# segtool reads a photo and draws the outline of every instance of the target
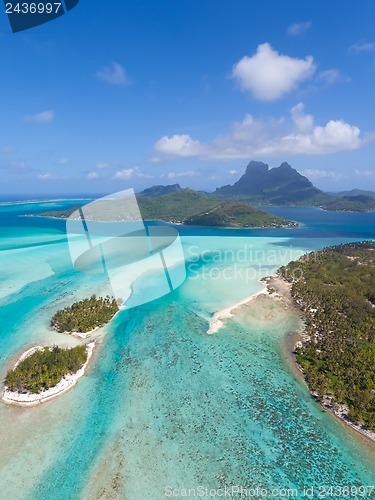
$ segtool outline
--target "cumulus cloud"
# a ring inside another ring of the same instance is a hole
[[[360,43],[356,43],[352,45],[349,47],[349,51],[357,53],[364,52],[370,52],[375,51],[375,42],[364,42]]]
[[[100,70],[96,73],[96,77],[104,81],[109,84],[114,86],[119,85],[125,86],[131,84],[131,81],[122,65],[114,61],[111,65]]]
[[[89,180],[93,180],[99,178],[99,174],[96,172],[91,172],[87,175],[87,179]]]
[[[41,180],[62,180],[70,178],[67,176],[62,176],[50,173],[51,172],[45,172],[47,173],[40,174],[38,175],[38,179]]]
[[[200,145],[199,141],[192,140],[190,136],[186,134],[180,135],[176,134],[170,137],[164,136],[156,143],[155,148],[162,156],[171,157],[177,156],[184,157],[198,156],[200,149]]]
[[[170,172],[166,175],[168,179],[172,179],[184,177],[193,177],[201,175],[198,172],[194,171],[185,171],[181,172]]]
[[[333,84],[339,81],[347,82],[350,81],[350,78],[342,74],[339,69],[335,68],[334,68],[323,71],[321,71],[318,76],[319,79],[324,81],[329,85]]]
[[[38,175],[38,179],[43,180],[55,179],[55,175],[54,177],[51,173],[47,172],[49,173],[40,174]]]
[[[312,56],[308,56],[304,59],[293,58],[286,55],[280,54],[272,48],[270,44],[265,43],[258,46],[255,54],[251,56],[245,56],[233,66],[232,76],[239,84],[242,91],[247,92],[251,92],[256,99],[267,101],[276,100],[297,87],[302,81],[310,79],[316,70],[316,66]]]
[[[302,174],[312,180],[327,179],[338,180],[343,178],[343,175],[332,170],[326,171],[328,170],[310,169],[306,169],[299,172]]]
[[[36,114],[24,116],[24,120],[31,123],[48,123],[53,121],[55,115],[53,111],[52,110],[48,110]]]
[[[186,134],[161,137],[154,146],[154,159],[195,157],[203,159],[214,159],[225,160],[247,158],[253,156],[320,155],[358,149],[363,143],[358,127],[347,123],[341,119],[328,121],[325,125],[316,125],[313,116],[305,113],[303,104],[299,103],[290,110],[290,117],[272,118],[266,120],[256,119],[250,114],[245,115],[243,120],[232,125],[228,133],[219,136],[208,142],[202,142],[193,138]]]
[[[99,169],[103,169],[110,168],[113,166],[109,163],[101,162],[97,162],[99,163],[96,163],[96,168]]]
[[[127,168],[129,169],[124,169],[115,173],[112,178],[114,179],[127,180],[131,179],[134,173],[135,173],[135,169],[131,168]]]
[[[356,175],[360,177],[370,178],[375,177],[375,170],[362,170],[356,169],[355,172]]]
[[[287,34],[293,36],[298,36],[304,33],[309,30],[312,25],[311,21],[307,22],[295,23],[287,27]]]

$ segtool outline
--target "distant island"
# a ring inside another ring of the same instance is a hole
[[[292,285],[291,289],[294,300],[304,314],[306,324],[302,341],[296,345],[296,358],[305,375],[306,380],[313,394],[325,405],[342,418],[353,423],[359,430],[372,432],[372,439],[375,439],[375,243],[366,241],[335,246],[307,254],[300,259],[280,268],[278,273]]]
[[[137,199],[142,218],[146,220],[159,220],[171,223],[180,223],[190,225],[218,227],[252,228],[291,227],[299,226],[296,222],[287,220],[256,208],[246,203],[230,202],[219,200],[210,195],[187,188],[183,189],[177,185],[173,185],[170,191],[167,186],[156,186],[145,191],[149,194],[137,194]],[[76,207],[69,210],[48,212],[35,215],[39,216],[52,217],[66,219],[79,209]],[[101,203],[101,199],[97,203]]]
[[[293,224],[285,219],[277,218],[266,212],[256,214],[257,207],[274,206],[299,206],[314,207],[329,211],[343,211],[360,212],[375,211],[375,191],[356,189],[334,193],[327,193],[315,187],[309,179],[284,161],[279,167],[271,168],[261,161],[250,161],[244,174],[232,185],[225,185],[218,188],[212,193],[183,188],[179,184],[165,185],[155,185],[145,189],[136,195],[143,220],[161,220],[166,222],[216,226],[221,227],[229,222],[229,227],[275,227],[288,227]],[[44,216],[67,219],[80,207],[76,207],[68,210],[47,212],[36,214],[28,214],[25,216]],[[97,202],[99,211],[105,216],[108,211],[108,201],[99,198]],[[223,213],[217,217],[205,217],[207,212]],[[248,216],[238,215],[245,212],[245,206],[250,208]],[[113,216],[113,208],[109,212]]]
[[[95,341],[71,348],[63,348],[58,346],[48,347],[35,346],[29,349],[20,357],[14,368],[8,371],[4,383],[5,387],[3,399],[7,403],[31,406],[47,401],[65,392],[74,386],[79,378],[84,374],[87,365],[92,355],[95,345]],[[92,295],[91,297],[77,302],[57,312],[51,320],[51,327],[61,333],[72,334],[84,338],[109,322],[119,310],[116,300],[107,296],[103,298]]]
[[[60,333],[77,334],[85,334],[84,336],[101,327],[108,323],[119,310],[116,300],[107,296],[103,298],[92,295],[91,297],[81,300],[66,308],[55,313],[51,321],[51,327]]]
[[[347,191],[343,191],[335,193],[330,193],[337,196],[348,197],[364,196],[368,196],[374,198],[375,198],[375,191],[365,190],[355,188],[351,190]]]

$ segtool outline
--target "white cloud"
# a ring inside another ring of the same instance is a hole
[[[276,51],[267,42],[259,45],[255,54],[251,57],[245,56],[233,66],[232,77],[237,80],[242,91],[249,91],[259,100],[269,101],[276,100],[297,87],[299,83],[312,77],[316,69],[312,55],[302,59],[294,58],[280,54]]]
[[[364,42],[360,43],[356,43],[352,45],[349,47],[349,51],[358,53],[361,52],[370,52],[375,51],[375,42]]]
[[[60,159],[58,163],[61,165],[66,165],[68,163],[68,159],[64,158],[62,159]]]
[[[130,85],[131,81],[126,72],[124,68],[117,62],[112,62],[111,66],[103,68],[96,73],[97,78],[101,79],[111,85]]]
[[[329,171],[325,170],[313,169],[306,169],[299,172],[311,180],[327,179],[338,180],[343,178],[343,175],[334,171],[330,170]]]
[[[51,110],[47,110],[49,111],[45,111],[32,115],[28,115],[24,117],[25,121],[33,123],[48,123],[53,121],[55,115],[53,111]]]
[[[54,180],[59,179],[61,178],[57,176],[52,174],[49,172],[46,173],[38,175],[38,179],[43,180]]]
[[[38,175],[38,179],[45,180],[54,179],[55,177],[50,173],[44,173],[46,174],[42,174]]]
[[[71,178],[70,176],[66,175],[59,175],[53,174],[49,172],[45,172],[47,173],[40,174],[36,177],[40,180],[66,180]]]
[[[112,178],[114,179],[127,180],[131,179],[135,171],[135,169],[131,168],[127,169],[124,169],[120,171],[117,171]]]
[[[194,171],[184,171],[182,172],[170,172],[167,174],[167,178],[170,179],[172,179],[184,177],[195,177],[200,175],[198,172]]]
[[[287,27],[287,34],[293,36],[298,36],[304,33],[309,30],[313,23],[309,22],[303,22],[299,23],[295,23]]]
[[[175,157],[173,156],[185,157],[198,156],[200,147],[199,141],[192,140],[190,136],[186,134],[180,135],[176,134],[171,137],[164,136],[156,142],[155,148],[161,155]]]
[[[232,175],[235,175],[239,172],[237,170],[233,169],[228,172]]]
[[[319,79],[323,80],[328,84],[330,85],[335,83],[339,81],[346,81],[346,82],[350,81],[350,78],[342,74],[339,69],[335,68],[334,68],[323,71],[321,71],[318,76]]]
[[[112,166],[111,164],[103,162],[97,162],[99,163],[95,163],[97,164],[95,165],[97,169],[102,169],[111,168]]]
[[[362,170],[356,169],[355,172],[356,175],[362,177],[368,178],[375,177],[375,170]]]
[[[93,180],[99,178],[99,174],[96,172],[91,172],[87,175],[87,179],[89,180]]]
[[[299,103],[290,110],[291,117],[287,120],[283,117],[278,119],[272,118],[266,120],[256,119],[248,113],[243,120],[232,125],[228,133],[219,136],[208,142],[201,142],[185,134],[170,137],[166,136],[157,141],[154,147],[154,154],[156,159],[167,158],[176,158],[197,157],[203,159],[214,159],[225,160],[247,158],[255,156],[316,155],[321,155],[357,149],[363,144],[359,128],[342,120],[330,120],[324,125],[315,125],[313,116],[305,113],[303,104]]]
[[[304,103],[299,103],[290,110],[292,120],[298,132],[304,133],[308,133],[312,131],[314,126],[314,116],[304,113]]]

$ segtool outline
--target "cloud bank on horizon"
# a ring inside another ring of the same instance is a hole
[[[195,157],[203,159],[228,160],[249,158],[255,156],[264,157],[306,155],[325,155],[343,151],[357,150],[366,141],[361,136],[360,129],[341,120],[331,120],[324,125],[315,125],[313,116],[305,113],[303,103],[299,103],[290,110],[290,119],[289,123],[284,117],[265,120],[255,118],[248,113],[242,121],[232,125],[229,132],[219,136],[208,142],[203,142],[193,139],[187,134],[176,134],[170,137],[164,136],[155,143],[154,150],[154,159],[159,160],[163,158],[179,158]]]

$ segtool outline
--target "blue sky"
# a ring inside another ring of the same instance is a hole
[[[375,35],[374,31],[375,5],[373,1],[345,2],[333,0],[328,2],[221,0],[150,1],[126,0],[98,1],[82,0],[71,12],[48,24],[16,34],[11,33],[6,13],[0,14],[0,194],[48,194],[107,193],[131,187],[138,190],[153,184],[179,183],[184,186],[209,190],[235,181],[251,159],[261,160],[274,167],[285,161],[307,176],[320,188],[333,191],[355,187],[375,189]]]

